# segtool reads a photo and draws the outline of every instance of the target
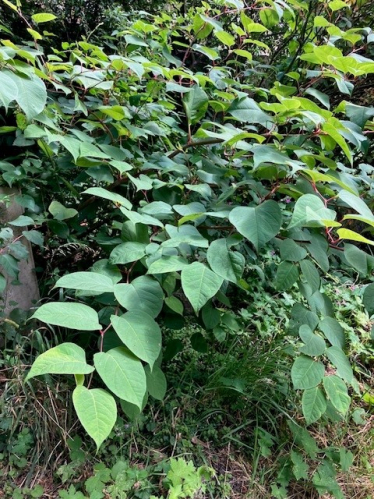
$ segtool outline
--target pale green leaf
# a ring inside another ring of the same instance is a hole
[[[131,354],[123,347],[117,347],[105,352],[101,352],[94,355],[94,364],[97,371],[108,388],[117,396],[121,399],[125,400],[141,408],[146,389],[146,378],[143,366],[140,360]]]
[[[94,368],[86,363],[85,351],[80,347],[73,343],[63,343],[48,350],[37,357],[32,366],[25,380],[26,381],[36,376],[47,374],[89,374],[94,371]]]
[[[337,411],[343,414],[346,414],[349,408],[351,400],[348,392],[346,384],[338,377],[334,375],[324,377],[323,381],[323,385],[327,395],[329,399]]]
[[[126,242],[116,246],[112,252],[111,252],[109,260],[111,264],[125,264],[137,261],[144,257],[146,254],[146,249],[147,245],[142,243],[134,242]]]
[[[16,88],[17,90],[16,102],[24,112],[28,121],[32,120],[34,118],[40,113],[42,112],[46,104],[47,96],[46,88],[42,80],[35,76],[27,76],[23,74],[14,72],[4,69],[2,70],[7,78],[9,78],[12,82],[11,86]]]
[[[159,259],[151,263],[148,270],[148,274],[159,274],[179,271],[190,265],[187,260],[181,257],[175,256],[164,256]]]
[[[100,293],[113,292],[114,290],[113,282],[111,278],[99,273],[91,272],[76,272],[69,274],[62,277],[56,282],[55,287],[61,287],[71,289],[86,291],[94,291]]]
[[[312,194],[305,194],[298,199],[295,205],[290,224],[289,223],[288,229],[299,227],[320,227],[325,226],[325,220],[335,220],[336,216],[335,211],[326,208],[323,202],[319,196]]]
[[[342,327],[337,320],[331,317],[325,317],[319,324],[319,328],[324,334],[327,339],[330,343],[332,345],[340,348],[344,348],[345,344],[345,335],[344,331]]]
[[[143,312],[137,311],[130,311],[119,317],[112,315],[111,320],[112,324],[117,334],[121,340],[133,354],[148,363],[152,368],[161,351],[161,332],[158,325],[151,316]]]
[[[308,325],[305,324],[300,327],[299,331],[299,335],[305,345],[300,348],[300,351],[304,354],[312,357],[316,357],[322,355],[326,349],[326,345],[324,339],[320,336],[313,333],[311,329]]]
[[[67,208],[59,202],[57,201],[52,201],[48,208],[48,211],[53,215],[54,219],[62,221],[71,218],[75,217],[78,213],[78,211],[72,208]]]
[[[190,302],[196,314],[198,313],[200,309],[204,306],[206,302],[216,294],[222,285],[223,279],[209,269],[203,264],[199,262],[195,262],[183,269],[181,274],[182,288],[186,296]]]
[[[48,22],[53,20],[57,18],[56,17],[54,14],[48,13],[39,13],[31,16],[34,22],[38,24]]]
[[[83,386],[77,386],[73,392],[73,403],[79,420],[88,434],[95,442],[98,449],[106,438],[108,437],[113,428],[117,418],[117,407],[114,398],[107,391],[100,389],[94,389],[90,390]]]
[[[313,423],[320,419],[321,416],[325,413],[327,406],[325,397],[320,387],[317,386],[312,388],[305,390],[302,397],[302,409],[306,422],[308,425]]]
[[[229,249],[226,239],[218,239],[211,243],[207,252],[207,260],[212,270],[219,276],[226,280],[236,283],[241,277],[243,273],[245,264],[245,257],[240,253]]]
[[[337,375],[343,379],[348,383],[352,383],[354,378],[353,371],[350,363],[348,358],[345,354],[342,349],[337,346],[332,346],[326,350],[326,355],[330,361],[336,368]]]
[[[132,281],[130,284],[117,284],[114,288],[114,293],[116,298],[121,305],[129,311],[133,311],[144,312],[154,318],[160,313],[163,305],[163,291],[158,281],[148,276],[140,276]]]
[[[374,241],[370,240],[354,231],[349,229],[339,229],[338,228],[337,233],[340,239],[345,240],[351,240],[371,245],[374,245]]]
[[[310,357],[305,356],[301,354],[295,361],[292,367],[291,372],[291,376],[293,384],[295,389],[306,389],[313,388],[318,385],[322,381],[325,371],[324,365],[321,362],[315,361]]]
[[[80,303],[51,302],[42,305],[39,307],[31,318],[33,319],[37,319],[48,324],[55,325],[72,329],[86,331],[101,330],[101,326],[98,321],[98,316],[96,311],[88,306]]]
[[[254,246],[257,251],[278,234],[281,226],[282,218],[280,207],[275,201],[269,200],[256,207],[235,207],[230,213],[229,218],[230,222],[234,225],[238,232],[248,239]]]

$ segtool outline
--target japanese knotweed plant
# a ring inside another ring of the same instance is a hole
[[[304,299],[292,308],[291,331],[300,340],[291,374],[295,389],[302,393],[302,412],[308,425],[335,412],[346,416],[350,403],[349,389],[359,390],[346,351],[345,331],[334,316],[334,306],[323,290],[330,271],[353,272],[365,283],[372,271],[374,260],[367,248],[373,245],[374,216],[370,208],[372,187],[371,144],[374,108],[352,102],[352,93],[374,70],[368,51],[374,40],[372,29],[347,27],[348,1],[259,1],[246,5],[240,0],[218,1],[191,9],[185,18],[175,12],[129,18],[99,45],[84,40],[44,53],[42,45],[49,32],[41,32],[40,24],[56,18],[46,13],[34,15],[28,29],[32,40],[18,46],[4,36],[0,50],[0,99],[3,124],[0,128],[5,157],[0,166],[5,184],[21,187],[27,214],[15,224],[41,228],[48,244],[82,243],[95,248],[97,257],[93,267],[62,275],[54,284],[60,291],[60,300],[42,304],[32,317],[45,323],[95,335],[97,348],[91,363],[87,363],[85,350],[76,343],[64,343],[38,356],[26,379],[49,373],[75,375],[74,405],[81,423],[99,447],[111,432],[117,416],[117,401],[128,415],[140,413],[150,395],[161,400],[167,389],[161,366],[162,335],[160,325],[192,314],[209,335],[229,314],[251,301],[251,268],[261,272],[264,251],[275,251],[281,260],[270,285],[275,296],[297,285]],[[4,272],[13,260],[11,250],[0,255]],[[21,6],[5,2],[22,16]]]

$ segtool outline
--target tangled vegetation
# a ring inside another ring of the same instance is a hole
[[[25,213],[0,229],[0,289],[4,291],[10,278],[17,280],[19,262],[29,256],[15,227],[32,243],[42,298],[33,311],[16,311],[0,320],[5,333],[2,363],[5,387],[0,407],[5,438],[0,440],[0,451],[8,461],[2,471],[7,497],[43,497],[46,487],[34,477],[53,472],[49,485],[60,498],[300,497],[329,494],[335,498],[353,497],[347,476],[360,476],[361,498],[371,497],[372,449],[351,437],[362,430],[370,441],[371,374],[373,355],[371,316],[374,312],[373,235],[374,32],[370,29],[374,16],[371,2],[340,0],[258,0],[251,2],[214,0],[208,3],[126,12],[120,4],[108,10],[105,2],[81,9],[80,2],[51,2],[49,11],[3,0],[4,24],[0,26],[0,144],[2,185],[17,189],[1,196],[5,205],[15,198]],[[63,41],[65,23],[71,27]]]

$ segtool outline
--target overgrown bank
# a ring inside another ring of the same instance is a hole
[[[34,331],[27,337],[18,336],[26,317],[18,310],[1,322],[6,334],[3,359],[5,388],[2,395],[5,471],[15,474],[15,484],[33,485],[40,465],[73,488],[59,491],[61,497],[192,497],[198,493],[213,497],[290,497],[294,494],[331,494],[335,497],[349,497],[349,469],[371,470],[371,448],[352,443],[352,434],[370,436],[373,289],[372,278],[372,141],[374,109],[369,102],[355,101],[355,89],[370,85],[374,36],[370,28],[351,26],[358,13],[341,0],[326,2],[256,2],[246,5],[236,0],[227,7],[218,2],[195,7],[182,17],[177,11],[119,15],[114,33],[95,32],[78,42],[54,42],[51,34],[58,21],[52,13],[23,14],[22,6],[5,3],[24,24],[28,39],[11,41],[7,26],[2,27],[0,83],[2,184],[22,189],[17,199],[26,212],[1,230],[0,285],[5,289],[5,277],[17,279],[18,262],[28,257],[20,239],[14,236],[13,227],[23,227],[23,234],[34,246],[42,299],[27,326]],[[96,458],[79,422],[101,450]],[[22,492],[7,481],[6,493],[22,498]],[[372,495],[368,480],[360,496]],[[46,385],[32,378],[43,375]],[[25,381],[24,370],[34,363]],[[102,462],[92,476],[92,465]],[[26,413],[34,422],[29,428]]]

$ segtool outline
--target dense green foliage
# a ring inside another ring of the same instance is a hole
[[[3,27],[0,51],[1,155],[0,168],[4,185],[22,189],[17,199],[26,213],[0,230],[2,245],[0,262],[5,274],[17,279],[18,261],[27,257],[24,246],[13,235],[12,227],[25,227],[23,235],[36,246],[37,265],[44,266],[43,292],[51,298],[34,311],[32,318],[64,331],[62,342],[38,356],[26,380],[44,374],[74,375],[76,384],[72,397],[77,416],[99,449],[113,430],[119,413],[136,420],[150,397],[162,401],[168,392],[164,366],[183,350],[184,343],[177,331],[189,332],[192,347],[202,354],[216,349],[229,338],[233,348],[239,335],[257,330],[259,339],[270,338],[263,297],[279,306],[279,316],[283,321],[281,356],[292,360],[291,379],[306,427],[320,420],[336,422],[348,417],[353,397],[361,398],[360,370],[350,358],[352,342],[338,304],[329,291],[332,283],[359,282],[366,285],[362,298],[369,315],[374,314],[372,274],[374,259],[372,254],[374,222],[372,192],[374,107],[357,95],[374,75],[374,32],[361,23],[370,15],[370,6],[353,26],[348,3],[341,0],[323,1],[268,0],[245,5],[239,0],[210,2],[190,9],[185,17],[172,10],[155,14],[117,15],[113,33],[87,35],[97,27],[92,24],[80,41],[56,43],[48,30],[59,23],[55,11],[23,15],[22,7],[3,0],[13,17],[27,27],[12,41],[7,26]],[[335,478],[335,463],[346,469],[351,457],[327,455],[312,479],[317,490],[343,497]],[[286,486],[292,478],[306,479],[302,455],[295,451],[272,490],[275,497],[286,497]],[[243,356],[243,364],[212,377],[241,393],[251,385],[238,383],[251,359]],[[311,459],[318,452],[303,447]],[[296,440],[301,430],[290,426]],[[0,287],[5,288],[5,278],[0,274]]]

